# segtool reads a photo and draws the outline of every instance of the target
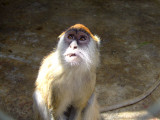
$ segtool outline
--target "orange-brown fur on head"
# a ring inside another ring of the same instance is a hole
[[[100,42],[100,39],[96,36],[93,35],[87,27],[82,24],[76,24],[74,25],[69,28],[64,32],[61,34],[60,34],[58,38],[62,37],[65,33],[65,32],[73,29],[82,30],[89,34],[93,40],[97,41],[95,42]]]

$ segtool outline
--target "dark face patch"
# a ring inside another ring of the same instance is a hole
[[[82,30],[81,30],[74,29],[70,30],[65,33],[65,38],[64,36],[65,43],[66,41],[69,45],[72,41],[77,41],[78,46],[84,46],[88,45],[89,41],[90,43],[90,38],[89,34]]]

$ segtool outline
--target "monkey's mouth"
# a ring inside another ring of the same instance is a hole
[[[65,60],[70,63],[76,63],[74,62],[78,63],[77,62],[79,63],[80,59],[79,55],[75,53],[70,53],[65,55]]]
[[[78,56],[74,53],[71,53],[64,56],[72,57],[76,57]]]

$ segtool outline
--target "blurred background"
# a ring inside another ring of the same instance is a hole
[[[70,26],[79,23],[86,25],[90,29],[93,34],[96,34],[102,39],[100,53],[101,51],[101,63],[97,73],[97,81],[96,90],[98,94],[98,101],[101,106],[116,104],[125,100],[130,99],[142,94],[146,91],[159,79],[160,71],[160,0],[81,0],[37,0],[0,0],[0,109],[17,120],[33,120],[32,101],[32,95],[34,88],[34,83],[36,79],[40,63],[43,57],[45,56],[56,47],[58,41],[57,37]],[[160,96],[160,87],[158,87],[152,94],[145,99],[134,105],[104,113],[102,115],[106,120],[121,119],[136,119],[136,118],[150,113],[148,108],[157,101]],[[150,118],[153,119],[160,119],[160,112]]]

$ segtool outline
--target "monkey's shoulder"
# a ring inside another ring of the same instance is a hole
[[[55,68],[59,65],[59,61],[57,56],[57,52],[51,52],[51,53],[44,57],[41,63],[40,70],[46,68],[46,69],[50,69],[51,67],[55,67]]]
[[[53,61],[53,59],[56,59],[56,55],[57,53],[53,51],[51,52],[42,59],[41,65],[45,63],[51,63],[49,62]]]
[[[61,66],[57,57],[57,53],[55,52],[53,52],[48,55],[49,56],[44,57],[44,58],[41,64],[38,75],[37,80],[38,81],[42,82],[43,81],[49,82],[47,81],[51,80],[54,80],[55,77],[61,74],[63,69],[62,70],[62,66]]]

